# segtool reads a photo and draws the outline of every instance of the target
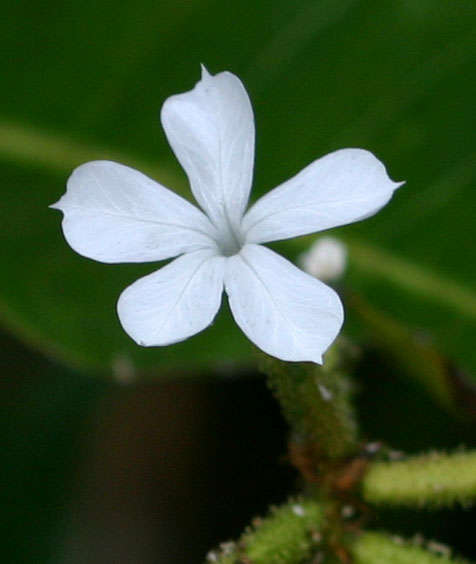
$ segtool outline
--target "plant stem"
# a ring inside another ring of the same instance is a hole
[[[476,451],[450,454],[434,453],[416,456],[403,461],[385,462],[376,462],[370,465],[362,483],[363,498],[370,503],[420,507],[447,507],[459,503],[467,506],[476,500]]]
[[[323,518],[323,511],[317,502],[308,499],[291,501],[281,507],[271,509],[269,515],[264,518],[254,519],[252,526],[248,528],[238,541],[223,543],[218,550],[212,551],[207,555],[207,563],[226,564],[294,564],[304,562],[318,550],[322,537],[319,531]]]
[[[420,546],[405,541],[398,537],[392,537],[386,534],[371,532],[365,532],[357,537],[357,539],[351,549],[354,557],[354,564],[447,564],[451,563],[456,564],[469,564],[467,561],[459,559],[452,559],[450,555],[450,549],[439,543],[432,542],[428,543],[426,549]]]
[[[328,352],[323,367],[310,363],[286,363],[270,357],[264,357],[261,363],[261,370],[268,376],[268,384],[281,406],[283,414],[292,429],[292,439],[294,443],[310,450],[314,453],[314,462],[319,465],[325,461],[333,461],[350,456],[357,451],[357,427],[350,400],[351,386],[348,378],[343,369],[343,345],[337,342]]]

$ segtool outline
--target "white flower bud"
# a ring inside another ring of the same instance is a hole
[[[313,276],[323,281],[332,281],[341,277],[346,269],[347,263],[347,249],[345,245],[337,239],[330,237],[322,237],[313,244],[309,250],[301,255],[298,260],[302,269]]]

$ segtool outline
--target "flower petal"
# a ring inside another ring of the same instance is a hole
[[[165,259],[186,252],[215,245],[212,237],[214,229],[204,214],[190,203],[134,169],[109,161],[94,161],[78,166],[68,180],[66,194],[52,207],[63,211],[64,217],[62,225],[65,238],[74,250],[87,257],[107,263],[124,262],[145,262]]]
[[[286,361],[311,361],[322,364],[322,355],[338,334],[343,321],[343,310],[339,297],[333,290],[316,279],[298,269],[289,262],[269,249],[259,245],[247,244],[239,254],[229,258],[225,278],[225,286],[232,312],[237,323],[248,337],[252,341],[266,353]]]
[[[160,346],[179,342],[199,332],[211,324],[220,306],[223,286],[225,258],[215,255],[207,249],[183,255],[159,270],[138,280],[123,291],[117,305],[118,315],[125,331],[141,346]]]
[[[361,220],[375,213],[389,201],[396,189],[404,183],[395,183],[388,177],[384,165],[370,152],[360,149],[342,149],[329,154],[313,162],[294,177],[273,190],[256,202],[243,218],[243,230],[246,234],[246,242],[261,243],[285,239],[315,232]]]
[[[225,72],[212,76],[202,66],[202,78],[191,91],[168,98],[162,107],[161,120],[169,142],[177,158],[187,173],[194,196],[202,208],[217,226],[224,222],[231,223],[234,228],[238,226],[247,204],[251,186],[254,154],[254,121],[250,101],[242,83],[235,75]]]

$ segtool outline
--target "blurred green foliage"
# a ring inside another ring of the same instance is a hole
[[[65,179],[73,167],[90,158],[119,158],[127,165],[145,161],[144,169],[175,190],[187,193],[186,181],[167,144],[158,119],[161,104],[169,95],[190,89],[199,78],[199,63],[204,62],[212,73],[227,69],[239,75],[249,91],[258,125],[254,199],[326,152],[349,146],[368,148],[384,161],[395,180],[407,179],[391,203],[374,218],[332,232],[350,243],[352,265],[345,284],[366,295],[374,305],[409,327],[433,338],[442,353],[455,359],[466,369],[475,368],[473,339],[476,317],[474,227],[476,156],[475,99],[476,91],[475,52],[476,6],[473,2],[320,0],[259,2],[178,1],[119,3],[87,0],[83,2],[14,2],[4,7],[0,30],[4,85],[0,93],[0,157],[3,169],[1,219],[3,238],[3,271],[0,280],[0,310],[2,323],[35,346],[76,365],[107,369],[124,358],[141,367],[184,368],[246,359],[252,349],[225,311],[210,330],[186,342],[162,349],[139,349],[120,329],[114,307],[120,291],[139,276],[153,271],[158,265],[102,265],[77,256],[60,236],[60,216],[46,208],[64,192]],[[349,313],[348,326],[360,333],[362,321]],[[293,254],[309,243],[307,238],[289,248]]]

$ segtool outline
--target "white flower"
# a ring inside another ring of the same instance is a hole
[[[301,254],[298,258],[298,263],[304,271],[317,278],[326,282],[330,282],[339,279],[345,271],[347,264],[347,248],[342,242],[332,237],[322,237],[315,241],[308,251]]]
[[[252,179],[254,152],[254,120],[250,101],[240,80],[228,71],[212,76],[202,67],[202,77],[193,90],[168,98],[162,108],[161,121],[172,149],[188,175],[192,191],[200,209],[134,169],[109,161],[95,161],[79,166],[69,178],[66,193],[53,207],[64,211],[63,232],[70,246],[83,256],[107,263],[158,261],[181,255],[159,270],[140,279],[124,290],[118,301],[118,314],[125,331],[141,346],[162,346],[181,341],[199,332],[211,324],[220,306],[223,289],[227,292],[233,317],[249,339],[268,354],[284,360],[322,362],[322,355],[337,335],[343,322],[343,309],[339,298],[334,291],[261,244],[311,233],[366,218],[386,204],[399,184],[390,180],[383,165],[369,152],[358,149],[339,150],[315,161],[295,176],[260,199],[246,212]]]

